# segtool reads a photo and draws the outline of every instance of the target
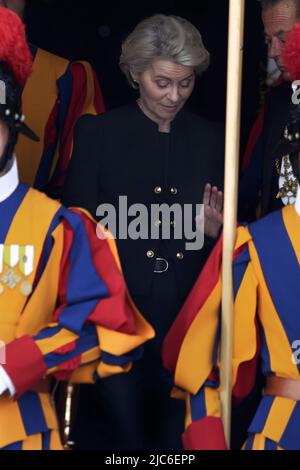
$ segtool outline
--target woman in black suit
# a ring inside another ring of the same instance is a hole
[[[199,31],[188,21],[175,16],[156,15],[141,22],[123,43],[120,64],[131,86],[139,90],[139,101],[99,116],[84,116],[78,123],[75,134],[74,150],[63,198],[63,204],[84,207],[114,232],[125,277],[135,303],[156,330],[156,339],[146,348],[142,359],[130,374],[108,379],[92,389],[88,386],[82,388],[79,412],[75,429],[75,436],[81,448],[114,449],[180,449],[180,435],[183,430],[184,408],[181,403],[169,398],[171,386],[162,368],[160,356],[161,343],[195,281],[211,250],[222,224],[222,193],[218,190],[223,184],[224,138],[222,126],[208,121],[187,111],[185,105],[194,88],[196,78],[209,66],[209,55],[204,47]],[[203,201],[205,210],[203,216],[205,232],[203,247],[200,232],[195,226],[195,217]],[[161,212],[150,211],[164,204]],[[90,430],[84,436],[80,433],[81,428]]]

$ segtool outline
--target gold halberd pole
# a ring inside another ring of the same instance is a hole
[[[241,101],[244,25],[245,0],[230,0],[229,23],[228,56],[227,93],[225,172],[224,230],[222,274],[222,327],[221,350],[221,394],[222,416],[227,444],[230,449],[231,423],[231,401],[232,379],[233,298],[232,258],[236,233],[239,157],[240,135]]]

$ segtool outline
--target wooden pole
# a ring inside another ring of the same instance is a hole
[[[230,449],[231,423],[231,402],[232,380],[232,349],[233,327],[233,289],[232,266],[232,258],[235,241],[237,218],[238,177],[239,165],[240,129],[242,74],[245,0],[230,0],[228,56],[227,89],[226,143],[225,160],[225,187],[223,252],[222,275],[223,284],[222,299],[222,327],[221,350],[221,394],[222,416],[227,444]]]

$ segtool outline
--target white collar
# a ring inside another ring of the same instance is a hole
[[[19,178],[16,158],[14,155],[13,159],[13,163],[10,169],[7,173],[0,177],[0,203],[3,202],[11,196],[18,186],[19,184]],[[11,162],[8,163],[11,164]]]
[[[298,186],[297,198],[296,199],[295,205],[295,209],[298,215],[300,216],[300,186]]]

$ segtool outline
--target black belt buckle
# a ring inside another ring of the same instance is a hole
[[[162,258],[156,258],[155,266],[154,269],[154,273],[162,274],[168,271],[169,267],[169,263],[166,259]]]

